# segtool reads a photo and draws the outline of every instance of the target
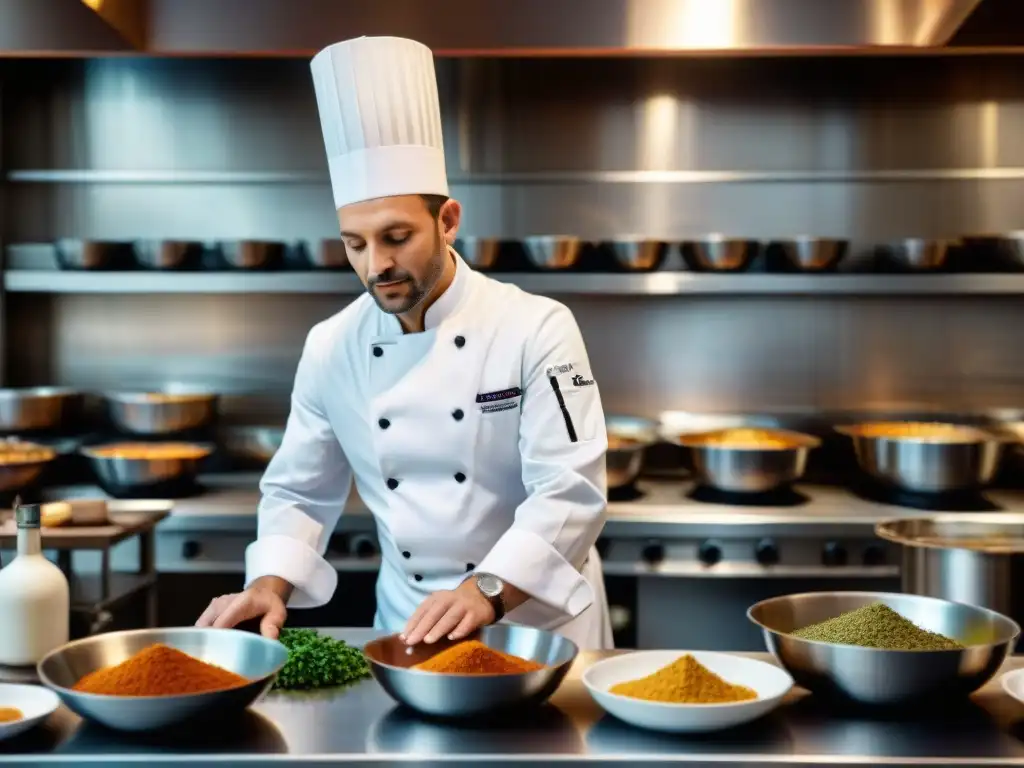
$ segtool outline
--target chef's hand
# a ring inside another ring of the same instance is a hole
[[[262,636],[276,640],[287,618],[286,602],[292,590],[292,585],[284,580],[274,576],[266,576],[256,580],[242,593],[230,594],[215,598],[196,622],[197,627],[232,628],[242,622],[262,617],[260,629]]]
[[[452,640],[462,639],[480,627],[493,623],[495,619],[495,612],[492,605],[476,586],[475,580],[469,579],[454,590],[444,590],[433,593],[421,603],[409,620],[400,637],[410,646],[420,642],[433,643],[446,636]]]

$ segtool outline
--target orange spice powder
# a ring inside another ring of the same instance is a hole
[[[490,648],[475,639],[452,646],[414,667],[415,669],[442,674],[521,674],[542,669],[545,665]]]
[[[159,696],[201,693],[243,686],[249,683],[248,679],[214,665],[206,663],[178,650],[162,644],[157,644],[146,648],[120,664],[98,670],[83,677],[74,685],[74,690],[85,693],[120,696]]]

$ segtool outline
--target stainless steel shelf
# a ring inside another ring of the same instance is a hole
[[[790,183],[958,181],[1016,180],[1024,178],[1024,167],[954,167],[918,169],[756,171],[734,170],[668,170],[660,171],[632,170],[485,172],[450,176],[449,181],[454,185],[516,183],[535,184],[575,184],[598,183],[628,184],[664,183],[673,184]],[[315,171],[214,171],[192,170],[20,169],[7,172],[6,181],[13,183],[66,184],[328,184],[327,173]]]
[[[753,295],[903,295],[1024,294],[1024,274],[881,275],[877,274],[784,275],[780,274],[713,274],[686,272],[659,272],[646,274],[552,273],[495,274],[497,279],[517,285],[530,292],[553,295],[679,295],[686,294]],[[5,272],[6,291],[23,293],[116,294],[213,294],[230,293],[359,294],[364,288],[352,272],[83,272],[15,269]]]

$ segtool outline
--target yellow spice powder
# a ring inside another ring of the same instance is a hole
[[[617,684],[610,689],[610,693],[644,700],[667,703],[709,704],[738,702],[756,699],[758,694],[750,688],[729,683],[702,665],[691,655],[687,654],[669,665],[644,678]]]

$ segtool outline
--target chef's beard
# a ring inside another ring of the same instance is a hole
[[[434,290],[444,271],[445,260],[448,256],[447,243],[436,230],[432,258],[428,261],[423,277],[417,280],[412,274],[405,270],[391,269],[370,278],[367,282],[367,290],[382,311],[388,314],[398,315],[411,311],[423,302],[426,297]],[[405,280],[406,296],[398,303],[389,302],[380,295],[377,289],[378,283],[387,283]]]

